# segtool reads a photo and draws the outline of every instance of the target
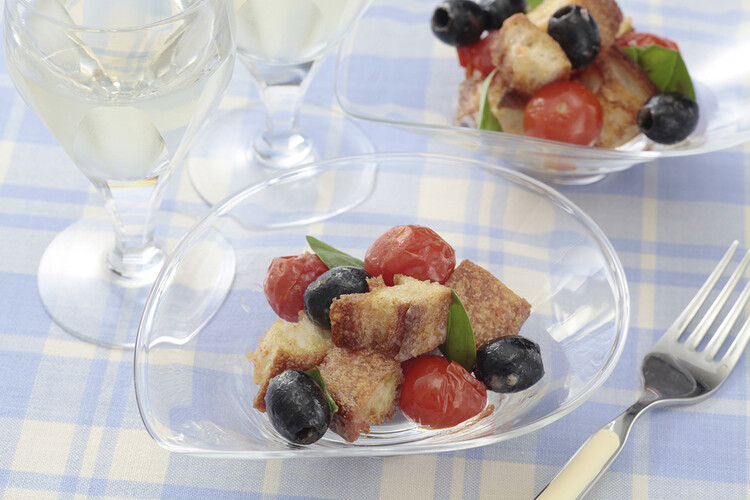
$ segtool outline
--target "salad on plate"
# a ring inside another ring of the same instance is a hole
[[[466,78],[460,86],[456,122],[462,125],[587,146],[618,148],[642,134],[657,144],[677,144],[691,135],[698,123],[699,109],[691,79],[676,42],[654,34],[638,31],[613,0],[444,0],[436,6],[431,19],[432,32],[442,41],[456,47],[459,64],[464,68]]]
[[[466,259],[457,264],[454,248],[431,228],[412,224],[392,227],[373,242],[362,260],[344,253],[308,235],[307,239],[312,252],[272,259],[262,286],[268,302],[278,317],[247,357],[254,364],[253,381],[259,387],[252,406],[268,415],[271,425],[281,437],[298,446],[317,442],[329,429],[351,443],[370,431],[370,426],[381,424],[392,418],[398,410],[417,425],[437,429],[452,427],[471,419],[481,419],[495,409],[488,401],[487,391],[503,394],[524,391],[537,383],[545,374],[539,344],[518,334],[531,312],[531,305],[484,268]]]

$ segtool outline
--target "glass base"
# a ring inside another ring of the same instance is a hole
[[[529,172],[529,175],[549,184],[564,186],[582,186],[592,184],[600,181],[605,178],[608,174],[602,174],[580,175],[567,177],[553,176],[545,176],[544,174],[537,172]]]
[[[114,232],[112,224],[107,217],[82,219],[67,228],[54,239],[44,252],[38,270],[38,287],[41,300],[48,314],[65,331],[85,341],[108,347],[133,348],[144,305],[161,266],[156,266],[150,276],[139,276],[137,280],[130,280],[112,271],[107,263],[107,255],[114,245]],[[156,219],[155,234],[157,245],[167,254],[195,221],[191,218],[176,214],[159,214]],[[231,253],[231,258],[227,258],[220,252],[212,252],[210,259],[234,265],[234,254],[230,246],[225,242],[225,253]]]
[[[217,113],[211,122],[201,130],[185,161],[187,171],[194,187],[202,199],[212,205],[248,186],[280,173],[283,169],[269,167],[254,154],[252,144],[264,128],[265,119],[261,106],[258,104]],[[303,104],[300,116],[300,132],[312,142],[313,152],[306,156],[298,166],[316,161],[346,156],[373,153],[374,149],[370,140],[356,123],[336,110],[308,104]]]

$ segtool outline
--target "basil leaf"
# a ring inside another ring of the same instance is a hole
[[[450,307],[448,319],[446,341],[439,346],[441,353],[450,361],[455,361],[464,367],[470,373],[473,369],[476,357],[476,353],[475,340],[472,327],[467,313],[455,291],[451,290],[453,301]]]
[[[666,92],[677,92],[695,100],[696,98],[692,81],[681,54],[677,51],[656,45],[650,45],[642,47],[622,47],[644,71],[659,89]]]
[[[306,238],[308,243],[313,251],[323,262],[329,269],[340,266],[352,266],[362,268],[364,268],[364,262],[341,251],[309,235]]]
[[[312,377],[322,390],[328,403],[331,415],[338,411],[338,407],[336,403],[332,398],[329,393],[327,389],[324,381],[318,367],[317,366],[309,370],[305,371],[305,373]]]
[[[479,113],[478,129],[502,132],[502,128],[498,120],[492,113],[490,105],[487,99],[487,95],[490,84],[498,69],[496,67],[485,79],[482,85],[480,100],[481,103]]]
[[[530,11],[534,9],[544,2],[544,0],[527,0],[526,5],[527,3],[527,11]]]

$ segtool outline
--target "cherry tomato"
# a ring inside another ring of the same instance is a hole
[[[455,266],[455,253],[452,247],[433,230],[424,226],[414,225],[403,225],[393,227],[376,239],[366,252],[364,262],[364,270],[372,276],[382,276],[387,285],[393,285],[393,275],[400,274],[412,277],[423,281],[428,280],[444,283],[451,275]]]
[[[283,319],[292,322],[298,322],[298,313],[304,309],[303,294],[308,285],[319,276],[329,269],[315,253],[305,253],[297,256],[276,257],[272,260],[263,283],[264,292],[269,304],[276,314]]]
[[[546,139],[589,146],[594,144],[601,131],[603,122],[603,110],[596,96],[584,85],[575,81],[562,81],[549,84],[543,87],[534,94],[526,106],[524,116],[524,131],[526,135]]]
[[[499,35],[499,30],[489,31],[487,36],[476,43],[471,45],[457,48],[459,60],[459,64],[466,69],[466,74],[467,78],[472,75],[475,69],[480,70],[485,78],[496,67],[493,63],[490,48],[492,41]]]
[[[627,47],[644,47],[650,45],[656,45],[667,48],[672,50],[679,51],[678,45],[672,40],[649,33],[641,32],[631,31],[615,39],[615,43],[620,46]]]
[[[485,386],[460,365],[455,362],[450,362],[442,356],[427,354],[405,361],[402,366],[404,380],[399,398],[399,407],[406,416],[419,424],[435,428],[451,427],[476,415],[486,406],[487,398]]]

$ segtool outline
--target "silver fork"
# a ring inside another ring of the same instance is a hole
[[[584,443],[552,481],[537,495],[536,500],[581,499],[613,462],[623,447],[633,424],[639,415],[647,409],[662,405],[695,403],[708,397],[724,382],[740,358],[750,339],[750,316],[721,357],[716,358],[731,330],[750,298],[750,280],[746,285],[735,302],[703,349],[697,349],[740,280],[750,260],[750,250],[746,253],[737,268],[693,330],[684,341],[678,341],[729,264],[738,244],[735,240],[693,299],[644,358],[642,365],[643,390],[638,400],[621,414],[596,432]]]

